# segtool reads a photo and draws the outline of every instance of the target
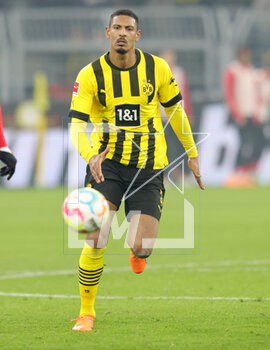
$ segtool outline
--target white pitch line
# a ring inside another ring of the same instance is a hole
[[[109,300],[217,300],[240,301],[270,301],[270,297],[261,298],[243,297],[211,297],[189,296],[132,296],[134,297],[126,296],[97,296],[96,299]],[[16,293],[0,292],[0,296],[15,297],[41,298],[62,299],[78,299],[81,297],[78,295],[73,295],[51,294],[27,293]]]
[[[62,299],[62,298],[66,299],[70,298],[71,299],[77,299],[81,297],[78,295],[63,295],[51,294],[53,295],[48,294],[30,293],[16,293],[0,292],[0,296],[20,297],[39,298],[58,298]]]
[[[207,268],[201,267],[203,268],[191,269],[187,271],[190,272],[239,272],[237,271],[245,272],[251,272],[266,271],[270,272],[270,267],[234,267],[228,268],[224,267],[210,268],[205,267]]]
[[[266,267],[262,268],[256,266],[265,265],[270,265],[270,260],[253,260],[249,261],[227,261],[205,262],[195,262],[175,264],[152,264],[147,265],[147,269],[153,270],[165,268],[170,268],[174,270],[179,269],[188,269],[188,272],[208,272],[245,271],[249,272],[266,271],[270,270]],[[27,271],[19,273],[13,274],[9,274],[0,276],[0,280],[18,279],[48,276],[69,275],[76,274],[78,270],[57,270],[53,271]],[[131,270],[130,266],[120,266],[118,267],[105,267],[104,273],[125,272],[130,272]],[[230,269],[225,269],[226,267],[230,267]]]
[[[77,273],[77,270],[58,270],[54,271],[38,271],[30,272],[32,271],[27,271],[20,273],[8,275],[4,275],[0,276],[0,280],[15,279],[28,278],[44,276],[50,276],[65,275],[69,275]]]

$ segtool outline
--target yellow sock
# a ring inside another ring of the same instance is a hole
[[[86,314],[91,315],[95,317],[96,313],[95,312],[94,305],[97,291],[99,283],[103,270],[103,259],[105,248],[101,249],[97,249],[91,248],[86,242],[81,254],[79,264],[79,283],[81,300],[81,304],[80,315]]]

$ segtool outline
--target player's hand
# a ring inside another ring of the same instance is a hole
[[[198,157],[194,157],[196,158],[189,158],[188,161],[188,165],[191,171],[192,171],[195,178],[200,188],[203,190],[205,189],[204,185],[202,184],[200,172],[199,167]]]
[[[101,165],[109,151],[110,151],[110,146],[107,146],[105,150],[101,153],[97,155],[92,156],[90,160],[89,161],[89,166],[92,174],[94,178],[97,183],[104,182],[104,177],[101,169]]]
[[[11,152],[8,147],[4,147],[0,149],[0,160],[5,166],[1,168],[0,172],[0,176],[4,176],[8,175],[7,180],[10,180],[13,175],[15,171],[17,160],[13,154]]]

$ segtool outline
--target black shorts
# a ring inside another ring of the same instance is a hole
[[[165,191],[163,181],[163,172],[157,176],[157,173],[161,170],[140,169],[123,165],[117,162],[107,159],[105,159],[102,164],[102,170],[105,181],[101,183],[97,183],[94,179],[90,171],[89,166],[87,166],[87,173],[85,179],[85,186],[90,186],[103,194],[107,200],[113,203],[119,209],[124,194],[126,194],[125,203],[125,211],[128,221],[132,215],[131,211],[138,211],[143,214],[147,214],[156,218],[160,219]],[[130,190],[128,189],[131,184]]]

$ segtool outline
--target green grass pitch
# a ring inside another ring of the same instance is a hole
[[[50,190],[35,189],[23,190],[0,190],[0,303],[1,307],[0,328],[0,348],[16,350],[63,349],[124,350],[149,349],[201,349],[210,350],[214,349],[245,350],[270,349],[269,325],[270,321],[270,286],[269,227],[270,221],[269,208],[270,188],[261,188],[236,190],[211,188],[201,193],[196,189],[187,191],[186,195],[195,208],[195,249],[157,251],[148,261],[148,266],[142,275],[134,275],[129,267],[127,250],[123,248],[123,240],[111,240],[105,259],[105,269],[101,282],[96,303],[97,318],[93,332],[72,332],[70,319],[77,317],[79,309],[78,288],[76,271],[80,250],[66,248],[66,232],[63,228],[61,213],[63,194],[62,189]],[[174,237],[182,230],[181,217],[181,195],[176,190],[167,189],[159,237]]]

